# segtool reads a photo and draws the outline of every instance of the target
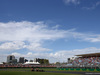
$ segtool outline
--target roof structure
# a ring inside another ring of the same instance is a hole
[[[41,63],[37,62],[28,62],[24,63],[25,66],[27,64],[32,65],[39,65]]]
[[[89,53],[91,54],[86,54],[74,55],[76,56],[87,57],[100,57],[100,53]]]
[[[2,63],[0,63],[0,64],[4,64]]]

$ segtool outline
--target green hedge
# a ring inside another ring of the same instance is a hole
[[[76,70],[79,70],[77,71],[82,70],[80,68],[76,68]]]
[[[88,69],[82,68],[82,71],[86,71]]]
[[[74,70],[74,68],[70,68],[70,70]]]
[[[90,71],[94,71],[96,69],[87,69]]]
[[[64,70],[64,68],[61,68],[61,70]]]
[[[92,69],[80,68],[58,68],[58,70],[69,70],[76,71],[74,70],[79,71],[100,71],[100,69]]]
[[[96,71],[100,71],[100,69],[96,69]]]
[[[67,70],[69,70],[69,68],[64,69]]]

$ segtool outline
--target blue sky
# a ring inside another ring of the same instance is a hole
[[[66,62],[68,57],[71,57],[77,54],[82,54],[89,53],[100,52],[100,5],[100,0],[0,0],[0,62],[5,61],[6,61],[6,59],[7,55],[12,54],[16,56],[16,58],[18,58],[22,56],[30,60],[30,59],[39,58],[45,58],[50,60],[50,62],[58,62],[56,61],[62,62]]]

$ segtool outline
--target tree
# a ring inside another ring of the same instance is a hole
[[[39,63],[44,65],[48,65],[49,64],[49,60],[45,59],[40,59],[40,62]]]
[[[40,59],[40,64],[44,64],[44,59]]]
[[[49,60],[45,59],[44,60],[44,64],[47,65],[49,64]]]

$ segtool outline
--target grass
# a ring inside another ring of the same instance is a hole
[[[79,74],[75,74],[61,73],[56,73],[42,72],[31,72],[31,68],[7,68],[5,69],[1,69],[0,71],[0,75],[41,75],[39,74],[46,75],[81,75]],[[83,71],[81,68],[80,70],[76,69],[62,69],[60,70],[56,68],[38,68],[46,71],[59,71],[72,72],[100,72],[100,71],[99,71],[93,70],[95,71],[88,71],[90,70]]]
[[[0,71],[0,75],[80,75],[78,74],[71,74],[59,73],[54,73],[42,72],[21,72],[9,71]]]

